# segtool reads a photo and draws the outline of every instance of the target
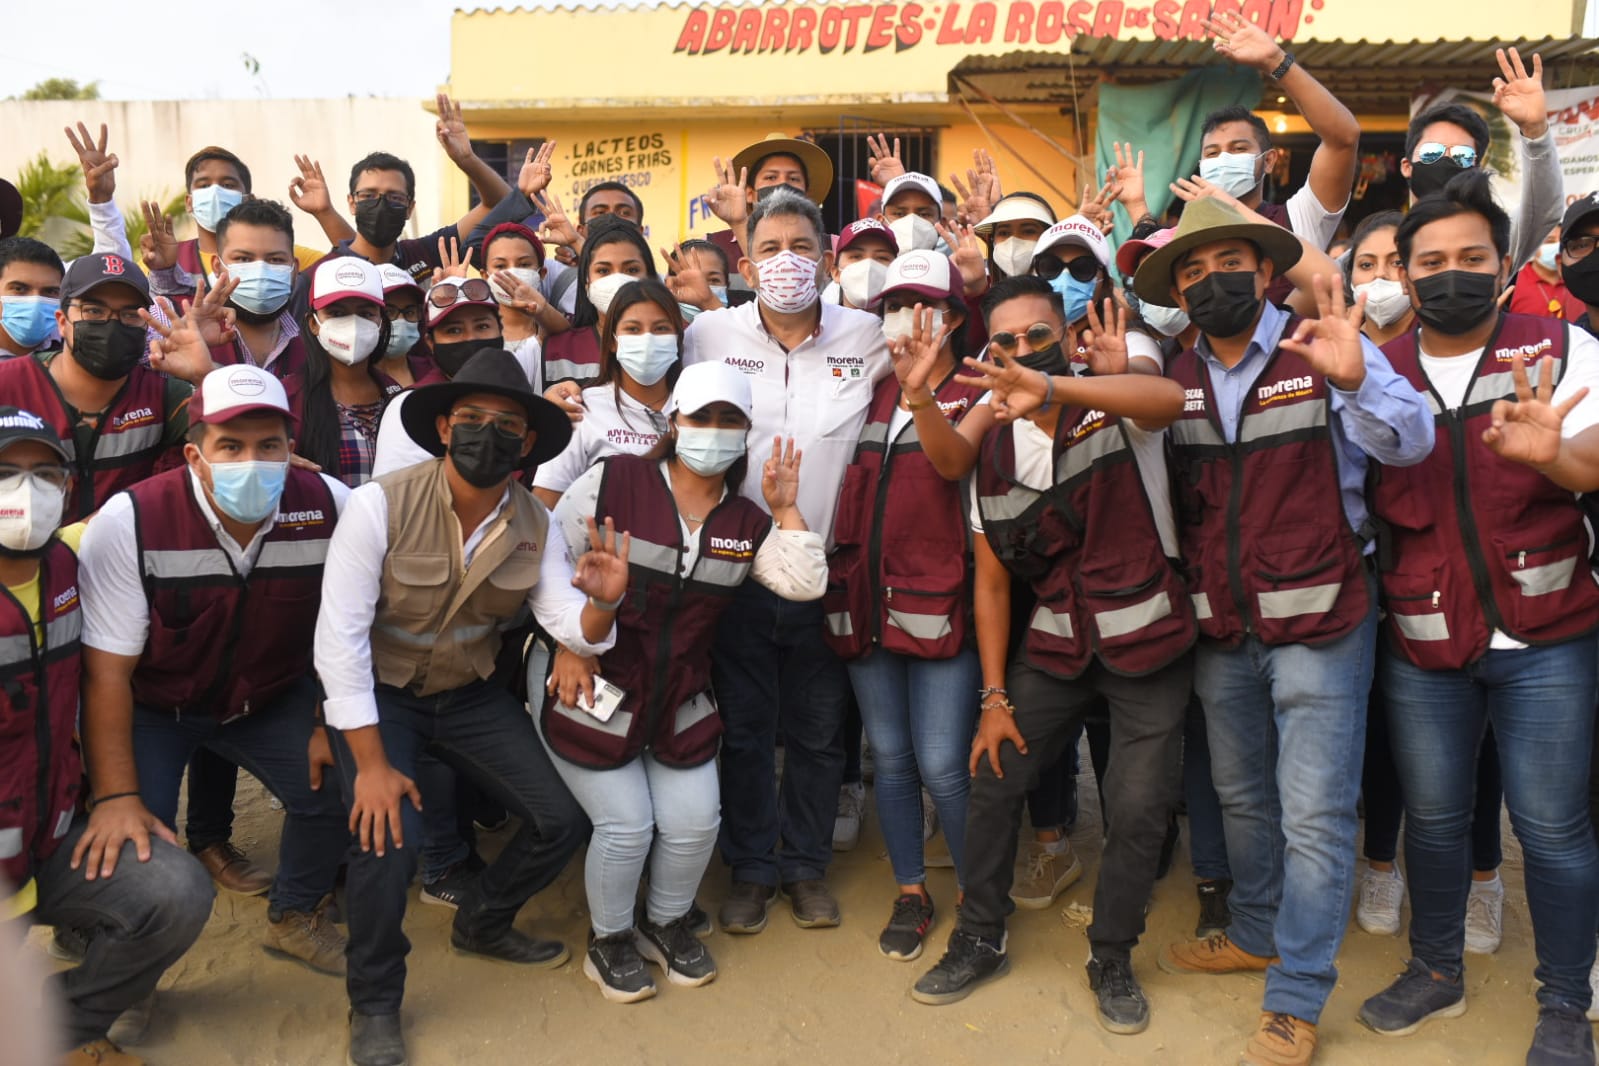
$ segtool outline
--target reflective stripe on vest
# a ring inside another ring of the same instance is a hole
[[[81,639],[83,621],[81,611],[74,609],[67,614],[54,619],[46,624],[46,644],[49,649],[55,650]]]
[[[474,625],[461,625],[447,628],[438,633],[414,634],[402,628],[389,624],[374,624],[374,629],[381,631],[388,637],[413,647],[424,648],[431,648],[439,637],[447,634],[453,639],[462,643],[478,640],[502,628],[500,625],[489,623]]]
[[[1257,597],[1261,617],[1267,619],[1282,619],[1311,614],[1321,614],[1331,610],[1343,587],[1342,581],[1285,590],[1261,592]]]
[[[568,380],[580,381],[598,377],[600,368],[597,364],[578,362],[566,359],[551,359],[545,361],[544,366],[546,378],[553,381]]]
[[[0,638],[0,668],[6,668],[30,662],[33,652],[33,643],[29,636],[25,634]]]
[[[1390,612],[1388,616],[1406,638],[1415,641],[1447,641],[1451,636],[1446,616],[1443,612],[1417,615],[1409,615]]]
[[[1128,634],[1148,626],[1173,613],[1173,604],[1167,592],[1163,590],[1141,602],[1125,607],[1094,613],[1095,626],[1102,638],[1112,638]]]
[[[1066,639],[1073,639],[1074,631],[1071,616],[1065,613],[1057,614],[1044,605],[1039,603],[1034,612],[1030,624],[1031,628],[1041,632]]]
[[[256,562],[255,570],[278,568],[288,569],[295,568],[321,566],[325,561],[330,540],[308,540],[304,541],[270,541],[264,544]]]
[[[707,558],[702,554],[697,560],[690,576],[694,582],[729,588],[735,588],[742,584],[752,567],[752,563],[718,559]]]
[[[98,438],[95,449],[94,459],[125,458],[160,446],[164,428],[160,421],[123,431],[104,433]]]
[[[825,621],[829,630],[834,636],[841,637],[852,636],[854,632],[850,614],[846,611],[830,613],[825,616]]]
[[[147,550],[143,553],[145,576],[158,579],[178,579],[196,577],[233,576],[235,572],[227,556],[221,549],[179,550]]]
[[[1209,419],[1199,418],[1179,419],[1166,429],[1173,446],[1206,447],[1225,447],[1226,443],[1218,429]]]
[[[1129,451],[1120,425],[1099,429],[1066,449],[1057,466],[1057,484],[1070,480],[1088,471],[1093,464],[1117,453]]]
[[[687,578],[693,582],[734,589],[743,583],[751,568],[752,562],[710,558],[703,554],[709,545],[702,543],[701,552]],[[680,564],[684,554],[676,548],[633,537],[628,561],[652,571],[674,579],[680,575]]]
[[[1041,493],[1020,485],[1012,485],[1007,492],[1001,495],[984,495],[979,497],[979,511],[985,522],[992,521],[1016,521],[1040,498]]]
[[[1200,621],[1208,620],[1214,617],[1210,600],[1208,593],[1194,593],[1190,597],[1196,617]]]
[[[1511,577],[1519,584],[1522,596],[1532,597],[1545,595],[1563,590],[1569,587],[1576,570],[1578,559],[1573,557],[1546,564],[1530,567],[1520,567],[1511,571]]]
[[[859,445],[886,445],[888,436],[889,424],[885,422],[869,422],[864,426],[859,439]]]
[[[640,539],[636,536],[631,539],[628,559],[630,563],[670,577],[678,577],[682,554],[677,548]]]
[[[1245,444],[1285,435],[1300,430],[1326,427],[1328,419],[1328,404],[1321,397],[1287,404],[1280,407],[1274,406],[1258,412],[1252,412],[1241,420],[1238,432],[1238,443]]]
[[[680,707],[675,718],[674,733],[679,736],[717,713],[717,705],[703,692],[692,697]]]
[[[916,639],[929,641],[939,639],[952,632],[952,621],[949,615],[916,614],[899,611],[890,606],[886,610],[888,622]]]
[[[567,706],[554,699],[551,703],[552,712],[580,724],[586,728],[595,730],[617,737],[626,737],[631,729],[635,715],[632,711],[621,709],[616,710],[608,720],[604,721],[579,709]]]

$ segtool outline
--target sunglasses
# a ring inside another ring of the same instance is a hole
[[[446,308],[463,301],[480,302],[491,299],[491,290],[488,282],[482,279],[474,278],[456,282],[451,281],[438,283],[430,289],[427,298],[431,305],[438,308]]]
[[[1064,271],[1079,282],[1087,282],[1093,280],[1098,275],[1100,268],[1098,261],[1091,255],[1081,255],[1068,260],[1063,260],[1052,254],[1047,253],[1035,257],[1032,264],[1032,273],[1046,281],[1054,280]]]
[[[1041,322],[1031,325],[1022,335],[1026,340],[1030,350],[1035,352],[1054,344],[1060,337],[1060,331],[1049,325]],[[1007,331],[1003,331],[990,334],[990,344],[999,355],[1008,358],[1016,352],[1019,338],[1017,334]]]
[[[1418,146],[1413,161],[1423,164],[1433,164],[1446,157],[1463,169],[1468,169],[1476,165],[1478,158],[1477,150],[1472,146],[1466,145],[1446,146],[1437,142],[1427,142]]]

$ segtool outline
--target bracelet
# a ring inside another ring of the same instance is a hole
[[[986,710],[992,708],[999,708],[1014,716],[1015,711],[1015,707],[1005,695],[994,694],[998,696],[998,702],[992,702],[993,697],[986,697],[980,705],[980,710]]]
[[[1268,75],[1272,80],[1280,81],[1292,67],[1296,61],[1295,57],[1292,53],[1284,50],[1284,60]]]
[[[979,694],[980,700],[996,694],[1003,696],[1009,695],[1007,689],[1003,687],[991,686],[979,689]]]
[[[98,796],[94,797],[94,805],[98,806],[104,803],[114,800],[131,797],[138,797],[140,794],[137,790],[114,793],[103,797]]]
[[[914,411],[930,408],[936,405],[936,398],[930,391],[928,400],[919,403],[913,401],[906,395],[905,400],[907,410]]]
[[[1046,393],[1044,401],[1039,410],[1041,414],[1047,412],[1053,403],[1053,397],[1055,389],[1053,376],[1048,374],[1044,374],[1046,381]]]
[[[589,604],[599,610],[607,612],[614,612],[621,606],[625,599],[626,593],[609,603],[599,600],[591,594],[588,598]]]

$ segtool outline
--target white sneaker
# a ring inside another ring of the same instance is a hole
[[[831,848],[835,851],[849,851],[858,845],[865,806],[865,783],[845,783],[840,789]]]
[[[1587,1018],[1591,1021],[1599,1021],[1599,957],[1597,957],[1590,971],[1590,980],[1591,1002],[1587,1012]]]
[[[1393,936],[1399,933],[1401,925],[1401,909],[1405,893],[1405,880],[1397,867],[1386,871],[1374,869],[1368,865],[1362,875],[1356,917],[1359,927],[1370,935]]]
[[[1465,951],[1476,954],[1492,954],[1499,948],[1502,937],[1502,918],[1504,891],[1502,879],[1496,874],[1492,881],[1472,881],[1466,909],[1465,928]]]

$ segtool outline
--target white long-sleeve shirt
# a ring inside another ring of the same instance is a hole
[[[324,571],[321,604],[315,634],[315,665],[325,691],[324,716],[331,727],[350,730],[377,724],[379,717],[375,696],[371,649],[371,633],[381,592],[383,565],[388,549],[388,499],[381,485],[369,482],[352,492],[330,544]],[[548,542],[542,554],[539,582],[530,590],[527,602],[539,624],[559,643],[583,655],[598,656],[615,644],[615,629],[595,644],[585,640],[580,616],[588,599],[572,585],[573,563],[566,550],[549,550]],[[463,542],[463,564],[468,566],[509,501],[509,488],[497,507]]]

